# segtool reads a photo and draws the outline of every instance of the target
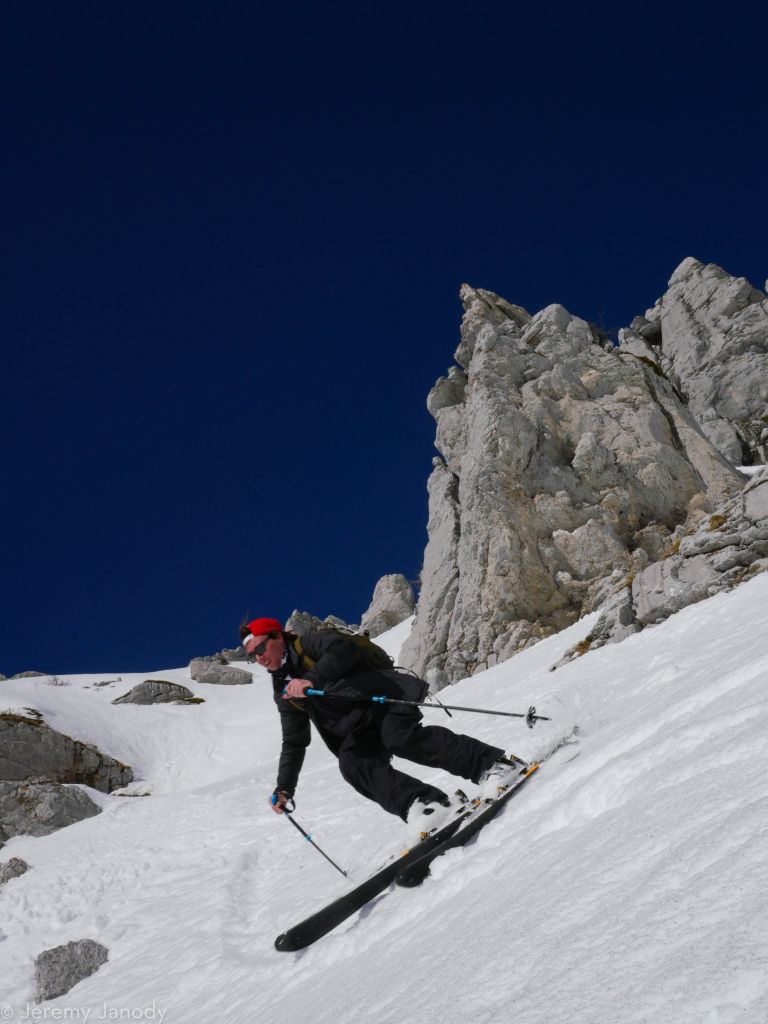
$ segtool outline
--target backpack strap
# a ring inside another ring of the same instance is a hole
[[[293,647],[303,664],[305,668],[310,669],[314,668],[317,662],[311,658],[304,652],[300,637],[296,637],[293,641]]]

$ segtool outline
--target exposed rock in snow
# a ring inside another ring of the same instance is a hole
[[[528,645],[565,627],[605,599],[607,577],[643,570],[679,523],[691,522],[742,487],[743,479],[712,446],[669,382],[646,359],[605,346],[591,326],[555,304],[532,317],[489,292],[462,287],[465,314],[456,359],[461,365],[435,384],[427,403],[437,422],[436,445],[444,457],[435,464],[429,483],[429,534],[415,627],[400,659],[436,688],[504,659]]]
[[[384,575],[376,584],[371,604],[362,617],[360,629],[367,632],[371,637],[375,637],[399,624],[412,615],[415,607],[415,600],[412,587],[404,575],[400,574]]]
[[[65,994],[81,981],[95,973],[108,959],[109,950],[93,940],[85,939],[71,942],[42,952],[35,960],[36,997],[38,1002],[52,999]]]
[[[253,678],[250,672],[223,663],[217,658],[198,658],[192,660],[189,665],[190,674],[192,679],[201,683],[224,685],[244,685],[253,683]]]
[[[7,862],[0,864],[0,887],[13,878],[21,876],[29,869],[29,865],[20,858],[11,858]]]
[[[5,713],[0,715],[0,780],[13,782],[32,780],[65,783],[82,783],[103,792],[109,792],[132,781],[133,773],[130,767],[102,753],[95,747],[53,730],[38,717]]]
[[[112,701],[113,704],[122,704],[127,703],[143,705],[179,701],[184,701],[195,698],[191,690],[181,685],[161,680],[148,679],[134,687],[128,692]]]
[[[0,785],[0,846],[8,839],[16,835],[43,836],[100,813],[100,809],[80,788],[47,782],[29,782],[19,783],[2,781]]]

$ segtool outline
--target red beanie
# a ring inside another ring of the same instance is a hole
[[[253,620],[240,630],[242,634],[241,639],[243,639],[249,635],[258,636],[266,635],[273,632],[278,633],[282,632],[282,625],[278,620],[267,617],[262,617]]]

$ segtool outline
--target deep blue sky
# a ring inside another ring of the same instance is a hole
[[[426,538],[426,483],[433,453],[434,424],[424,408],[427,391],[452,362],[459,332],[461,281],[491,289],[534,312],[552,301],[615,329],[656,301],[676,264],[690,254],[763,285],[767,273],[764,26],[692,5],[635,7],[630,21],[611,7],[454,4],[73,3],[6,3],[0,15],[3,159],[2,392],[3,543],[0,671],[128,671],[169,667],[233,643],[243,613],[286,615],[295,607],[357,620],[380,574],[418,574]]]

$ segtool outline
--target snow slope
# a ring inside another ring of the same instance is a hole
[[[131,763],[151,798],[98,796],[105,813],[43,839],[15,837],[0,854],[27,859],[32,870],[0,889],[0,1016],[33,1019],[131,1019],[203,1024],[249,1021],[276,1024],[402,1024],[764,1024],[768,1018],[768,803],[764,778],[768,737],[768,573],[615,645],[604,647],[552,673],[548,667],[588,631],[588,619],[497,667],[440,693],[445,702],[525,712],[530,702],[553,720],[531,731],[513,719],[428,711],[429,718],[537,759],[577,726],[579,741],[563,746],[473,845],[442,857],[421,889],[391,891],[306,952],[284,955],[273,950],[274,936],[343,891],[348,884],[267,806],[279,748],[279,728],[265,673],[252,666],[255,686],[217,687],[190,682],[186,670],[137,674],[112,687],[93,688],[100,677],[73,677],[61,688],[36,679],[0,683],[0,708],[39,707],[49,723]],[[296,817],[356,879],[402,842],[404,825],[346,787],[323,743],[314,740],[302,775]],[[110,949],[109,962],[65,997],[34,1007],[33,958],[41,949],[88,936]],[[207,701],[197,706],[112,706],[110,700],[147,675],[182,682]],[[449,787],[456,782],[440,773],[408,765],[408,770]],[[408,624],[387,635],[390,650],[400,649]]]

